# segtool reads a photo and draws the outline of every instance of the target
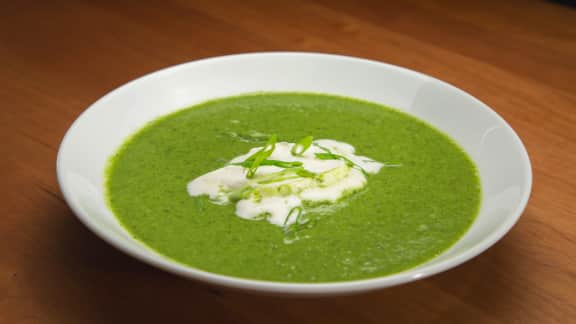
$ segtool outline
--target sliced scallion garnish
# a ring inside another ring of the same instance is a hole
[[[277,135],[272,135],[268,140],[268,141],[264,147],[255,153],[243,162],[250,161],[250,166],[248,167],[247,178],[253,178],[257,170],[261,163],[265,160],[273,153],[277,139]]]
[[[282,171],[264,175],[254,180],[256,182],[259,184],[266,184],[283,181],[291,179],[304,178],[310,178],[316,176],[316,174],[308,171],[301,167],[297,167],[293,168],[289,168]]]
[[[347,166],[358,169],[359,170],[365,175],[367,175],[367,172],[359,165],[342,155],[332,153],[329,149],[315,143],[315,145],[324,151],[326,152],[322,153],[315,153],[315,157],[321,160],[341,160],[345,162]]]
[[[266,159],[266,160],[261,161],[260,166],[275,166],[283,168],[292,168],[302,166],[303,163],[298,161],[286,161],[272,160]],[[246,160],[247,161],[236,163],[232,163],[232,165],[236,165],[248,168],[252,165],[252,161]]]
[[[296,224],[301,216],[302,216],[303,210],[303,208],[299,206],[295,206],[297,207],[292,208],[286,218],[283,224],[283,225],[285,228],[288,223],[288,222],[292,217],[293,214],[297,212],[296,217],[294,224]]]
[[[291,154],[295,156],[301,156],[311,145],[313,141],[313,137],[311,136],[306,136],[296,143],[293,146],[291,150]]]
[[[249,185],[242,187],[232,192],[228,195],[230,201],[231,201],[235,202],[243,199],[247,199],[254,192],[255,188]]]
[[[300,177],[311,178],[315,177],[317,174],[307,170],[305,168],[301,167],[297,168],[294,169],[294,170]]]

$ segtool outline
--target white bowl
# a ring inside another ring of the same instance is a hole
[[[132,81],[114,90],[96,102],[80,115],[67,132],[60,146],[57,163],[58,180],[65,199],[81,221],[97,235],[119,249],[143,261],[170,272],[189,278],[223,286],[273,294],[321,295],[353,293],[397,285],[433,275],[459,265],[486,250],[506,234],[519,218],[528,200],[532,183],[531,167],[525,147],[511,127],[489,107],[465,92],[437,79],[408,69],[369,60],[342,56],[311,53],[253,53],[204,59],[167,68]],[[128,136],[149,121],[168,113],[209,99],[257,91],[302,91],[327,93],[359,98],[395,107],[425,120],[451,136],[467,151],[478,167],[481,179],[483,195],[479,214],[468,232],[450,249],[438,257],[415,268],[392,275],[371,279],[332,283],[284,283],[243,279],[206,272],[176,263],[160,255],[133,239],[117,221],[103,199],[104,169],[108,158]]]

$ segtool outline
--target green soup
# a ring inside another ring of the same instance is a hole
[[[475,166],[463,150],[444,134],[422,121],[399,111],[373,103],[329,95],[301,93],[260,93],[214,100],[173,113],[152,122],[132,136],[109,161],[106,188],[109,204],[122,225],[137,239],[164,256],[191,267],[215,273],[245,278],[290,282],[326,282],[371,278],[391,274],[414,267],[440,254],[456,242],[473,222],[479,207],[481,187]],[[264,143],[267,138],[262,134],[275,134],[284,141],[293,142],[308,135],[351,143],[360,154],[383,162],[400,164],[400,167],[382,169],[378,174],[369,176],[368,186],[339,203],[344,205],[328,214],[311,215],[315,222],[300,233],[303,238],[286,245],[282,228],[263,221],[253,221],[240,218],[234,214],[234,205],[221,206],[213,204],[205,197],[191,197],[186,190],[187,183],[196,177],[223,166],[228,160]]]

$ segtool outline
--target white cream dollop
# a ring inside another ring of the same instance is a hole
[[[303,202],[335,202],[348,195],[363,188],[367,183],[366,174],[377,174],[384,165],[367,157],[355,155],[355,148],[350,144],[328,139],[317,140],[302,154],[297,156],[291,153],[294,143],[282,142],[276,143],[273,151],[267,159],[288,162],[302,162],[301,168],[314,174],[313,176],[300,176],[292,169],[269,165],[259,166],[253,178],[247,178],[245,167],[232,164],[242,162],[263,148],[255,147],[245,154],[233,158],[228,165],[205,174],[189,182],[187,188],[190,196],[207,195],[214,204],[236,203],[236,215],[245,219],[256,220],[265,219],[272,224],[279,226],[288,226],[297,221],[297,216],[306,213]],[[328,153],[342,157],[339,159],[320,159],[316,154]],[[292,213],[296,207],[299,213]]]

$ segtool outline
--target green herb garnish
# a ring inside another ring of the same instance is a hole
[[[275,166],[283,168],[292,168],[302,166],[303,163],[298,161],[286,161],[272,160],[266,159],[266,160],[261,161],[260,166]],[[252,161],[246,160],[247,161],[236,163],[232,163],[232,165],[236,165],[241,166],[246,168],[250,168],[252,163]]]
[[[302,167],[301,167],[293,169],[296,171],[296,172],[300,177],[311,178],[315,177],[317,174],[307,170]]]
[[[322,146],[318,144],[314,144],[318,147],[324,151],[326,152],[322,153],[315,153],[315,157],[321,160],[340,160],[344,161],[347,166],[360,170],[363,174],[367,176],[368,175],[366,171],[359,165],[352,161],[346,157],[341,155],[332,153],[329,149]]]
[[[311,145],[313,141],[313,137],[311,136],[306,136],[299,141],[295,144],[294,145],[291,150],[291,154],[295,156],[301,156]]]
[[[288,180],[292,179],[303,178],[311,178],[316,176],[316,174],[306,170],[302,167],[297,167],[293,168],[289,168],[285,170],[278,172],[262,176],[254,180],[259,184],[266,184]]]
[[[302,207],[298,206],[291,209],[283,224],[283,225],[286,229],[286,226],[288,222],[292,217],[293,214],[296,213],[296,219],[294,223],[295,224],[299,223],[298,222],[298,221],[302,215],[303,211]]]
[[[276,166],[281,168],[292,169],[294,172],[291,177],[284,178],[284,180],[296,178],[293,174],[302,177],[313,177],[317,174],[307,171],[302,167],[303,163],[299,161],[284,161],[267,159],[274,150],[277,139],[277,135],[272,135],[264,147],[246,159],[245,161],[237,163],[232,163],[232,165],[237,165],[248,169],[247,178],[253,178],[259,166]],[[294,147],[301,147],[296,152],[297,154],[301,154],[307,150],[312,143],[313,137],[311,136],[307,136],[300,141],[293,147],[291,152],[295,154]],[[282,179],[285,174],[280,173],[272,174],[276,176],[274,178]],[[270,182],[282,181],[280,180],[274,180]],[[262,181],[269,181],[268,179]]]
[[[345,162],[349,167],[354,167],[356,164],[344,156],[332,153],[317,153],[316,152],[315,157],[321,160],[341,160]]]
[[[277,139],[277,135],[272,135],[268,140],[265,146],[251,156],[246,159],[243,163],[250,161],[249,162],[250,166],[248,166],[247,178],[253,178],[258,168],[264,160],[265,160],[271,155],[274,150]]]
[[[250,185],[246,185],[246,186],[240,188],[232,192],[228,195],[229,200],[234,202],[245,199],[249,198],[255,190],[255,188]]]

